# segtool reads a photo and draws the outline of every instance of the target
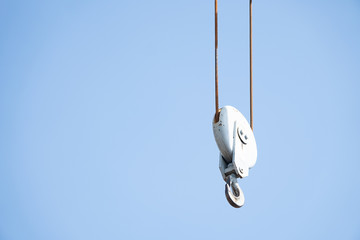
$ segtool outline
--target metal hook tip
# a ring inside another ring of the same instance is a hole
[[[228,183],[226,183],[225,186],[225,192],[226,198],[230,205],[234,207],[235,208],[239,208],[243,206],[245,201],[244,195],[243,192],[240,187],[237,186],[236,188],[238,195],[239,196],[235,196],[231,190],[230,184]]]

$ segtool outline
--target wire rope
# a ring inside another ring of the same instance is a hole
[[[215,109],[215,122],[218,122],[219,118],[219,106],[218,87],[218,7],[217,0],[215,0]]]
[[[215,116],[214,121],[218,123],[219,117],[219,105],[218,84],[218,0],[215,0]],[[252,0],[249,0],[249,45],[250,77],[250,124],[252,131],[253,129],[253,76],[252,71],[253,73],[252,54]]]

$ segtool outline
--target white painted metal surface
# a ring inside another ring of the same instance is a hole
[[[226,187],[226,196],[230,204],[235,207],[241,207],[244,203],[244,197],[242,192],[237,183],[236,178],[243,178],[249,175],[249,169],[255,165],[257,158],[257,150],[255,138],[252,129],[244,116],[235,108],[231,106],[226,106],[221,109],[218,123],[213,122],[213,131],[216,142],[220,151],[219,164],[219,168],[223,178],[227,182]],[[232,193],[230,192],[230,188],[232,189]]]

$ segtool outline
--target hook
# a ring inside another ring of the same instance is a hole
[[[232,174],[226,178],[225,190],[225,194],[228,201],[230,205],[236,208],[239,208],[243,206],[245,201],[244,195],[237,181],[235,174]]]

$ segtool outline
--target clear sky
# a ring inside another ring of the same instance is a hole
[[[231,208],[224,197],[224,183],[218,168],[218,150],[213,137],[211,124],[214,111],[214,34],[213,1],[174,1],[162,0],[117,1],[113,0],[91,1],[8,1],[0,0],[0,240],[182,239],[360,239],[360,95],[360,0],[253,1],[254,73],[254,131],[258,146],[258,159],[248,178],[238,181],[247,199],[242,209]],[[249,118],[248,1],[219,0],[219,58],[220,106],[233,105]]]

